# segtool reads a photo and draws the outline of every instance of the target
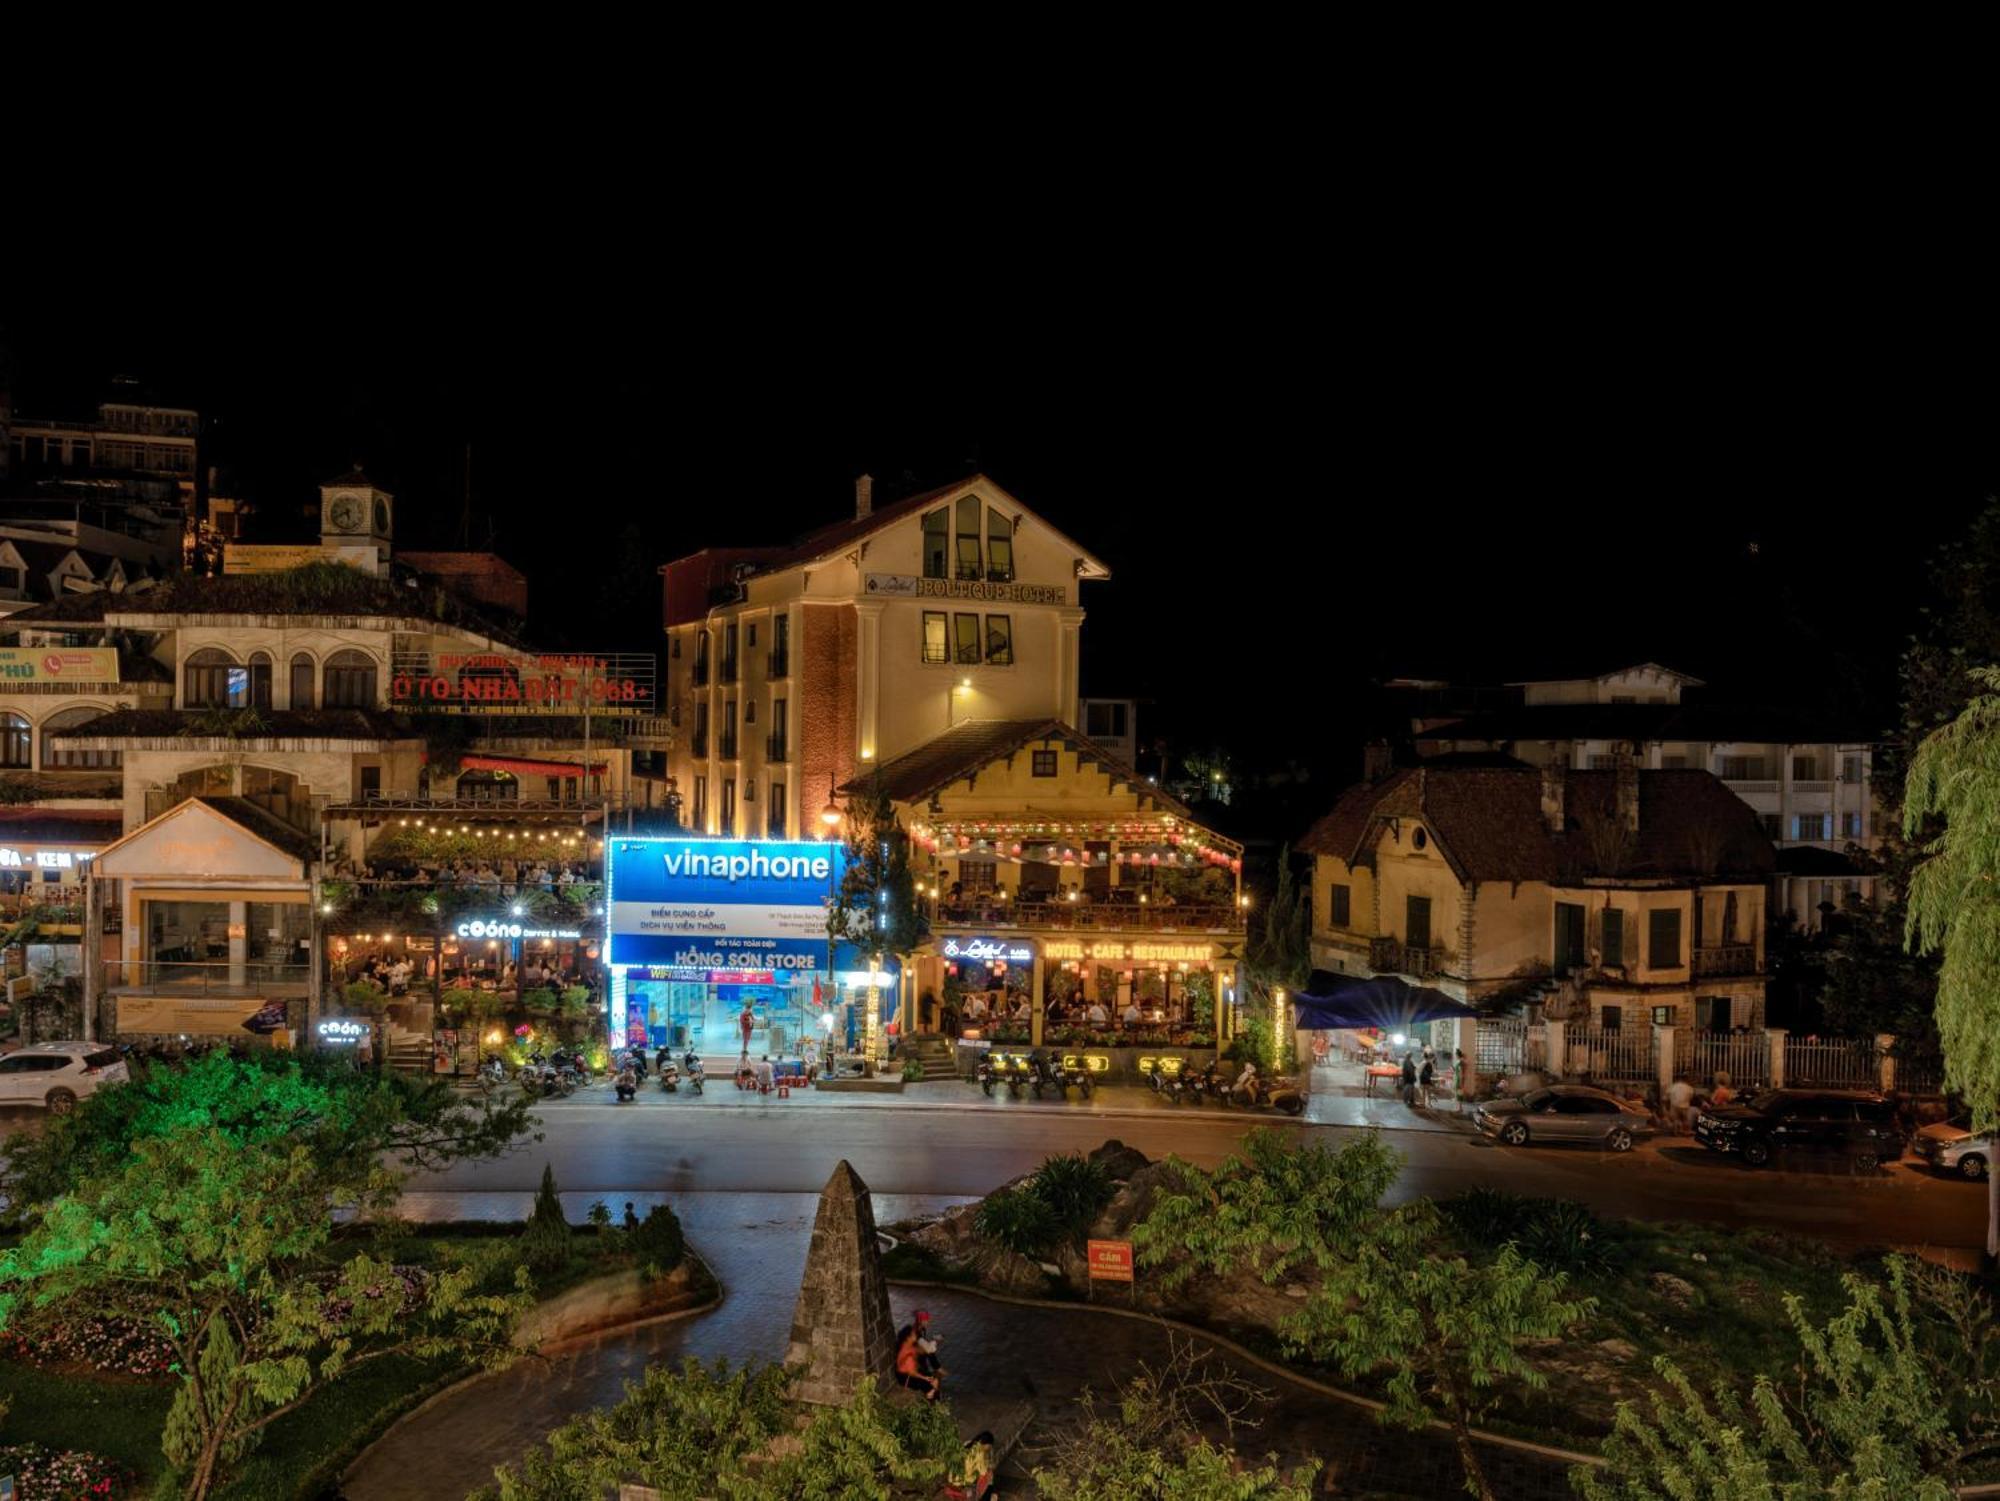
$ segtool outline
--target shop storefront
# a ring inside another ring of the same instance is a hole
[[[833,946],[826,932],[826,906],[844,868],[845,847],[836,843],[612,838],[607,840],[607,935],[611,976],[610,1039],[614,1045],[691,1048],[708,1055],[797,1056],[805,1039],[852,1046],[865,1012],[855,1003],[876,982],[878,1016],[894,1009],[895,971],[872,976],[844,945]]]

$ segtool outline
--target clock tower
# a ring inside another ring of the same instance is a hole
[[[321,543],[328,549],[368,548],[374,553],[374,574],[385,574],[391,552],[394,497],[371,482],[357,463],[350,473],[321,485]],[[355,559],[350,552],[343,561]]]

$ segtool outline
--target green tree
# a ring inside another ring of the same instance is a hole
[[[230,1465],[258,1441],[265,1427],[356,1367],[392,1355],[498,1366],[514,1358],[508,1339],[515,1317],[531,1300],[524,1281],[508,1296],[477,1295],[472,1268],[416,1276],[362,1254],[340,1263],[327,1254],[335,1208],[383,1208],[394,1196],[395,1176],[372,1162],[363,1174],[330,1173],[313,1147],[280,1137],[247,1143],[213,1127],[190,1127],[136,1141],[129,1162],[89,1178],[42,1209],[33,1230],[0,1258],[0,1328],[34,1328],[39,1321],[93,1315],[127,1319],[166,1338],[174,1347],[179,1384],[160,1441],[190,1501],[209,1496]]]
[[[1913,951],[1940,954],[1935,1012],[1949,1087],[1965,1101],[1975,1130],[1988,1130],[2000,1122],[2000,892],[1994,883],[2000,874],[2000,692],[2000,667],[1972,668],[1970,678],[1982,689],[1954,720],[1924,737],[1911,761],[1904,792],[1904,831],[1922,843],[1909,885],[1906,940]],[[2000,1174],[1989,1174],[1987,1256],[2000,1256]]]
[[[0,1163],[0,1187],[12,1219],[27,1218],[80,1183],[120,1168],[141,1142],[189,1130],[214,1130],[235,1146],[290,1141],[313,1150],[329,1191],[357,1192],[368,1183],[378,1158],[423,1170],[502,1154],[537,1123],[526,1100],[483,1101],[461,1095],[443,1081],[358,1070],[344,1057],[321,1053],[289,1054],[259,1051],[242,1058],[217,1052],[176,1067],[157,1067],[122,1087],[94,1092],[66,1116],[51,1118],[40,1133],[18,1133],[7,1139]]]
[[[1277,881],[1273,897],[1253,925],[1246,953],[1246,972],[1252,988],[1267,997],[1277,987],[1296,993],[1305,987],[1310,974],[1311,882],[1299,882],[1294,872],[1290,848],[1287,844],[1279,852]]]
[[[1613,1433],[1604,1446],[1605,1468],[1579,1467],[1571,1473],[1574,1487],[1589,1501],[1860,1501],[1874,1497],[1950,1501],[1965,1447],[1953,1429],[1951,1396],[1936,1381],[1913,1310],[1909,1264],[1891,1257],[1887,1300],[1878,1285],[1855,1274],[1844,1277],[1850,1305],[1822,1329],[1813,1325],[1795,1294],[1783,1299],[1800,1347],[1795,1381],[1758,1376],[1747,1409],[1727,1387],[1706,1396],[1665,1356],[1654,1363],[1666,1386],[1651,1393],[1645,1412],[1632,1402],[1620,1403]]]
[[[568,1263],[571,1247],[571,1230],[562,1209],[551,1164],[545,1163],[540,1185],[522,1236],[523,1255],[529,1266],[539,1272],[548,1273],[560,1270]]]
[[[847,815],[849,829],[846,867],[829,911],[828,932],[834,939],[851,943],[863,952],[908,957],[928,935],[928,923],[918,903],[916,885],[910,862],[910,842],[878,773],[867,791],[850,799]]]

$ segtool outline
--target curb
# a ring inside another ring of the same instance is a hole
[[[999,1293],[966,1284],[894,1277],[885,1279],[890,1285],[970,1294],[992,1302],[1072,1313],[1096,1313],[1156,1324],[1211,1343],[1277,1377],[1317,1393],[1380,1414],[1387,1404],[1330,1384],[1259,1355],[1229,1337],[1155,1313],[1106,1305],[1082,1304]],[[1568,1464],[1601,1467],[1607,1462],[1602,1456],[1565,1450],[1472,1427],[1468,1432],[1474,1440]],[[1427,1427],[1449,1434],[1450,1426],[1441,1420],[1432,1419]]]

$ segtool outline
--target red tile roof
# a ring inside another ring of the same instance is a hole
[[[894,802],[917,802],[1030,745],[1052,740],[1139,789],[1143,797],[1165,811],[1191,818],[1187,807],[1144,778],[1104,747],[1056,718],[1037,720],[973,720],[962,723],[846,784],[840,791],[850,795],[872,790],[878,778]]]
[[[1350,788],[1301,840],[1299,848],[1359,865],[1371,863],[1375,833],[1385,819],[1421,819],[1454,872],[1464,881],[1541,881],[1559,884],[1593,878],[1763,877],[1775,868],[1772,846],[1748,807],[1707,771],[1639,770],[1639,830],[1619,869],[1604,869],[1589,829],[1614,818],[1615,771],[1563,772],[1565,830],[1551,831],[1541,813],[1542,771],[1531,767],[1418,766],[1398,771],[1379,782]]]

